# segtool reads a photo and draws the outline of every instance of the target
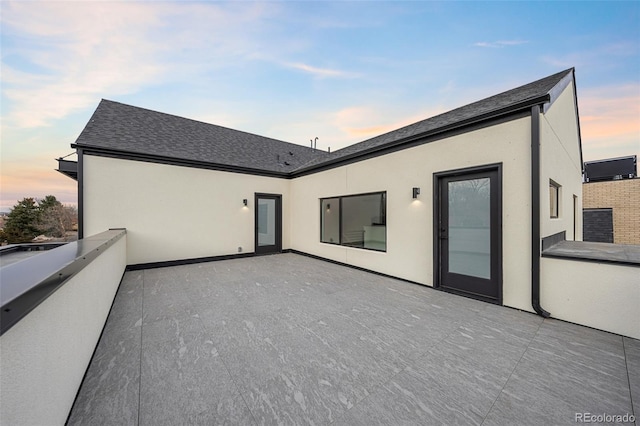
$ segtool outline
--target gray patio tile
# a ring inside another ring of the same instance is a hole
[[[544,319],[540,316],[533,313],[502,306],[491,304],[486,304],[485,308],[478,312],[478,316],[495,322],[498,326],[506,326],[517,331],[523,337],[530,338],[537,333]]]
[[[362,377],[367,379],[367,386],[374,386],[384,382],[405,368],[407,364],[398,352],[375,335],[367,328],[357,324],[344,315],[334,315],[317,321],[309,326],[309,332],[325,346],[336,352],[345,364],[350,365],[362,372]]]
[[[402,329],[392,325],[385,324],[374,327],[370,333],[381,341],[381,343],[407,362],[413,361],[428,351],[446,337],[458,325],[436,318],[429,322],[432,327],[426,328],[408,326]],[[437,322],[443,322],[444,324],[440,326]]]
[[[640,400],[640,346],[639,341],[478,301],[291,253],[131,272],[125,274],[106,327],[68,423],[73,424],[136,424],[138,413],[142,424],[390,424],[479,424],[507,424],[574,423],[576,411],[619,414],[631,411],[631,396],[637,413]]]
[[[219,399],[216,406],[207,407],[205,410],[194,414],[190,413],[185,418],[177,418],[159,419],[154,424],[172,426],[177,425],[200,425],[204,426],[213,425],[255,425],[256,423],[242,396],[239,395],[235,396],[230,396]]]
[[[264,382],[280,374],[287,365],[310,361],[317,358],[323,359],[325,350],[304,331],[284,332],[271,336],[266,336],[260,333],[253,323],[241,325],[223,322],[222,326],[230,329],[223,329],[215,337],[221,356],[234,380],[241,389],[247,389]]]
[[[640,340],[624,337],[623,340],[626,358],[626,362],[631,396],[633,403],[634,412],[637,418],[640,417]]]
[[[255,383],[244,390],[242,394],[250,408],[252,413],[258,424],[329,424],[348,409],[368,395],[367,390],[357,380],[357,374],[328,355],[321,363],[314,361],[292,367],[286,367],[278,374],[260,383]]]
[[[139,403],[140,359],[140,336],[137,336],[137,343],[135,339],[120,341],[117,345],[108,347],[104,345],[99,346],[88,370],[68,421],[68,425],[128,425],[137,424]]]
[[[141,318],[142,310],[143,284],[143,271],[131,271],[124,274],[123,278],[113,303],[111,314],[115,317],[118,317],[132,314]]]
[[[484,419],[464,406],[465,402],[453,400],[438,394],[438,390],[432,383],[426,382],[409,372],[403,372],[394,377],[361,402],[351,409],[333,424],[338,425],[415,425],[419,424],[428,425],[480,425]]]
[[[595,370],[603,374],[614,376],[623,379],[627,379],[627,369],[623,344],[621,336],[617,336],[617,342],[612,342],[608,345],[593,346],[578,342],[574,340],[562,340],[545,336],[537,336],[530,344],[530,349],[538,351],[544,354],[548,357],[557,357],[581,364],[583,368]]]
[[[173,318],[163,319],[143,324],[142,346],[145,351],[155,346],[161,347],[162,350],[169,349],[182,353],[188,349],[188,343],[197,342],[213,341],[211,337],[203,325],[198,314],[190,316],[181,315]]]
[[[492,358],[508,358],[517,361],[523,354],[533,335],[526,336],[521,330],[512,327],[508,324],[501,324],[479,317],[474,320],[464,323],[450,334],[443,342],[442,347],[450,347],[452,352],[454,352],[461,357],[468,357],[485,356],[489,362]]]
[[[575,342],[576,346],[583,346],[595,348],[602,348],[606,350],[610,349],[614,345],[620,345],[621,340],[621,336],[614,334],[579,325],[551,318],[548,318],[543,321],[538,332],[538,337],[552,337],[560,340],[571,341]]]
[[[438,294],[432,300],[428,302],[428,308],[433,310],[435,314],[450,316],[456,318],[463,316],[466,318],[472,317],[478,314],[487,308],[486,303],[476,300],[451,294],[443,292],[437,292]]]
[[[119,345],[126,341],[138,342],[137,345],[139,347],[143,310],[143,296],[142,273],[126,273],[116,296],[104,330],[101,337],[101,343],[107,348]]]
[[[144,316],[143,320],[145,323],[182,316],[190,316],[195,313],[192,308],[192,303],[187,296],[180,282],[180,278],[175,276],[172,268],[160,268],[144,271]]]
[[[292,316],[298,318],[298,322],[302,327],[312,321],[320,319],[324,317],[336,315],[339,311],[340,307],[335,305],[328,295],[320,294],[310,295],[307,291],[304,295],[299,294],[283,297],[281,300],[285,305]]]
[[[482,417],[486,416],[526,349],[527,340],[499,328],[489,320],[479,318],[476,323],[470,323],[460,327],[449,336],[418,359],[407,369],[407,373],[426,382],[438,397],[443,397],[453,401],[464,401],[464,409]]]
[[[382,383],[398,371],[397,367],[380,362],[375,362],[376,358],[354,349],[355,353],[341,348],[337,349],[325,343],[310,331],[299,330],[289,333],[282,333],[270,338],[250,337],[245,334],[229,333],[230,340],[221,345],[221,354],[258,422],[270,423],[289,420],[295,423],[312,421],[325,422],[333,418],[334,414],[353,405],[368,394],[367,389]]]
[[[507,424],[515,422],[526,424],[557,423],[555,424],[575,423],[575,413],[596,413],[623,414],[631,411],[628,384],[626,380],[593,369],[585,368],[582,364],[560,357],[550,357],[543,352],[530,348],[522,358],[487,418],[487,424]]]
[[[90,364],[68,421],[69,425],[136,424],[138,417],[139,387],[140,374],[142,297],[141,273],[127,274],[124,277],[114,302],[112,312],[108,319],[100,341]]]
[[[140,396],[140,421],[141,425],[170,424],[183,424],[186,419],[210,420],[222,424],[228,416],[240,413],[242,409],[242,401],[237,398],[238,392],[213,342],[203,328],[198,318],[183,318],[170,320],[160,320],[144,326]],[[240,406],[233,409],[229,408],[235,404]]]
[[[407,368],[406,374],[422,381],[438,399],[459,403],[461,411],[470,416],[485,417],[507,381],[508,375],[503,374],[495,375],[496,369],[485,367],[480,363],[450,355],[445,356],[436,352],[421,357],[417,365]]]

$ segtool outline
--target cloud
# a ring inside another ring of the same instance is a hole
[[[43,126],[96,104],[101,97],[117,97],[138,92],[143,89],[174,81],[202,81],[201,77],[212,70],[248,61],[269,42],[258,37],[264,17],[277,13],[279,6],[268,8],[260,4],[212,3],[114,2],[4,2],[1,23],[3,30],[3,95],[9,101],[4,105],[3,125],[24,128]]]
[[[621,65],[623,58],[636,56],[639,51],[639,47],[638,43],[632,42],[620,42],[616,43],[609,43],[596,46],[588,50],[576,51],[556,56],[546,55],[540,58],[542,61],[556,68],[567,68],[571,67],[582,68],[589,68],[591,71],[599,69],[608,69]]]
[[[524,40],[501,40],[503,41],[484,42],[486,41],[478,42],[472,44],[477,47],[494,48],[501,48],[520,45],[528,43],[528,41]]]
[[[609,158],[630,155],[640,155],[640,103],[640,83],[635,83],[610,86],[593,89],[579,90],[578,97],[583,148],[583,153],[585,160],[591,160]]]
[[[41,126],[95,103],[103,93],[119,94],[128,93],[146,81],[151,81],[158,75],[159,68],[153,59],[156,49],[142,37],[145,30],[155,22],[153,15],[147,14],[145,6],[128,3],[87,3],[65,2],[37,3],[25,2],[21,3],[9,3],[3,10],[2,24],[5,29],[5,37],[19,37],[24,41],[19,48],[9,46],[5,51],[5,57],[21,58],[20,67],[3,61],[3,93],[10,102],[9,113],[3,123],[23,127]]]
[[[333,124],[345,134],[352,142],[360,141],[386,133],[445,112],[444,108],[435,108],[408,115],[404,115],[402,111],[394,110],[389,111],[383,108],[378,109],[370,106],[355,106],[342,109],[333,114]]]
[[[357,76],[357,74],[339,70],[326,68],[320,68],[309,65],[302,63],[286,63],[285,66],[291,68],[295,69],[300,70],[313,75],[317,77],[335,77],[352,78]]]

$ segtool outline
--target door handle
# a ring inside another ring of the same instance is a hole
[[[442,239],[448,239],[448,237],[446,233],[447,231],[447,229],[443,227],[444,228],[440,228],[440,234],[439,238]]]

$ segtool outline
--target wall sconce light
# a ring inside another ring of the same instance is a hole
[[[418,187],[413,187],[412,192],[413,199],[417,199],[419,194],[420,194],[420,188]]]
[[[329,211],[330,211],[330,204],[327,204],[326,210]]]
[[[248,205],[248,201],[247,199],[243,199],[243,205],[246,206]]]

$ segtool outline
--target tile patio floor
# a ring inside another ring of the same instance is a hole
[[[431,424],[510,425],[523,424],[575,424],[575,413],[610,414],[640,413],[640,341],[440,292],[432,289],[293,254],[274,255],[131,272],[126,272],[102,337],[70,417],[70,425],[301,424],[370,425]]]

